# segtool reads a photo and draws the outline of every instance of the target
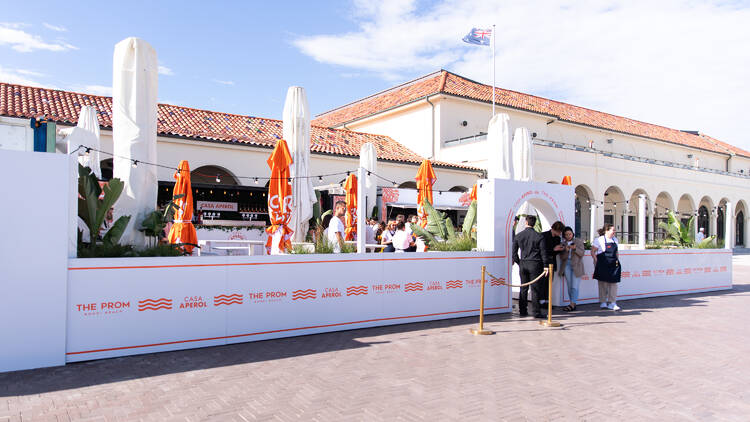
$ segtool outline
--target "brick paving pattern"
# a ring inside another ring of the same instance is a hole
[[[616,313],[587,304],[568,316],[556,311],[564,329],[542,329],[534,319],[506,315],[488,317],[488,327],[498,332],[495,336],[475,337],[467,333],[477,320],[467,318],[334,333],[184,351],[102,360],[46,369],[0,374],[0,421],[133,420],[156,421],[353,420],[640,420],[750,421],[750,256],[735,257],[733,291],[623,301],[623,311]]]

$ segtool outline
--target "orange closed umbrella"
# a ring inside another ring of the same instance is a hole
[[[472,188],[471,192],[470,193],[470,200],[472,201],[476,201],[477,199],[477,183],[475,183]]]
[[[354,240],[354,236],[357,228],[357,183],[358,181],[356,175],[350,174],[346,180],[344,187],[345,193],[345,199],[347,212],[345,218],[345,240]]]
[[[267,253],[270,254],[275,245],[281,252],[292,248],[290,239],[293,232],[288,226],[291,220],[291,212],[292,190],[289,167],[293,162],[285,140],[280,139],[277,144],[267,162],[271,170],[271,178],[269,182],[268,203],[269,216],[271,225],[266,230],[268,236],[266,244]],[[278,243],[273,245],[274,236],[278,238]]]
[[[188,161],[182,160],[179,164],[178,169],[173,176],[176,180],[172,196],[185,195],[176,200],[178,208],[174,216],[174,222],[169,231],[168,240],[170,244],[186,244],[181,247],[188,254],[192,253],[195,244],[197,244],[197,235],[196,230],[192,222],[193,212],[193,199],[191,185],[190,170]]]
[[[427,214],[423,206],[423,200],[426,199],[433,205],[432,187],[436,180],[436,177],[430,161],[425,158],[419,168],[416,177],[415,176],[418,192],[417,203],[417,211],[419,219],[418,224],[423,228],[427,226]]]
[[[572,181],[571,176],[564,176],[561,184],[564,185],[572,185]]]

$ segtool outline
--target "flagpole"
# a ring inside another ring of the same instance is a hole
[[[492,91],[492,116],[495,117],[495,85],[496,87],[495,78],[496,73],[495,68],[495,43],[496,35],[495,24],[493,24],[491,37],[492,61],[493,84]]]

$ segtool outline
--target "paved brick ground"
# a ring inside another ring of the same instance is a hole
[[[735,257],[733,291],[625,301],[622,312],[601,311],[591,304],[580,308],[580,312],[560,318],[566,328],[557,330],[541,329],[535,320],[504,316],[490,316],[488,325],[499,333],[489,337],[475,337],[467,334],[475,319],[462,319],[361,330],[186,351],[104,360],[48,369],[0,374],[0,421],[39,420],[237,420],[625,420],[750,420],[750,256]]]

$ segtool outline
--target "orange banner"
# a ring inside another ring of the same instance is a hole
[[[561,184],[564,185],[572,185],[572,180],[571,176],[564,176]]]
[[[427,214],[423,206],[423,200],[426,199],[433,205],[432,187],[436,180],[436,177],[430,161],[425,158],[419,168],[416,177],[415,176],[418,191],[417,204],[418,224],[422,227],[427,227]]]
[[[291,243],[290,239],[293,232],[288,226],[291,220],[291,212],[292,190],[289,167],[293,162],[285,140],[280,139],[277,143],[271,155],[267,161],[268,166],[271,170],[271,178],[269,182],[268,201],[268,207],[270,222],[271,225],[266,229],[268,236],[266,244],[267,253],[270,254],[272,250],[272,238],[279,230],[281,235],[277,245],[279,250],[283,251],[291,249]]]
[[[175,201],[179,208],[175,211],[174,222],[169,231],[168,240],[170,244],[186,244],[181,248],[188,254],[192,253],[195,244],[197,244],[197,235],[195,227],[192,223],[193,213],[193,201],[190,172],[188,161],[182,160],[179,164],[178,169],[173,176],[176,180],[173,192],[173,197],[179,195],[185,195]]]
[[[471,189],[470,198],[471,201],[476,201],[477,199],[477,183],[475,183]]]
[[[358,180],[355,174],[350,174],[346,180],[344,188],[346,194],[345,199],[347,211],[345,217],[345,240],[354,240],[357,229],[357,205],[358,207],[357,199],[357,184]]]

